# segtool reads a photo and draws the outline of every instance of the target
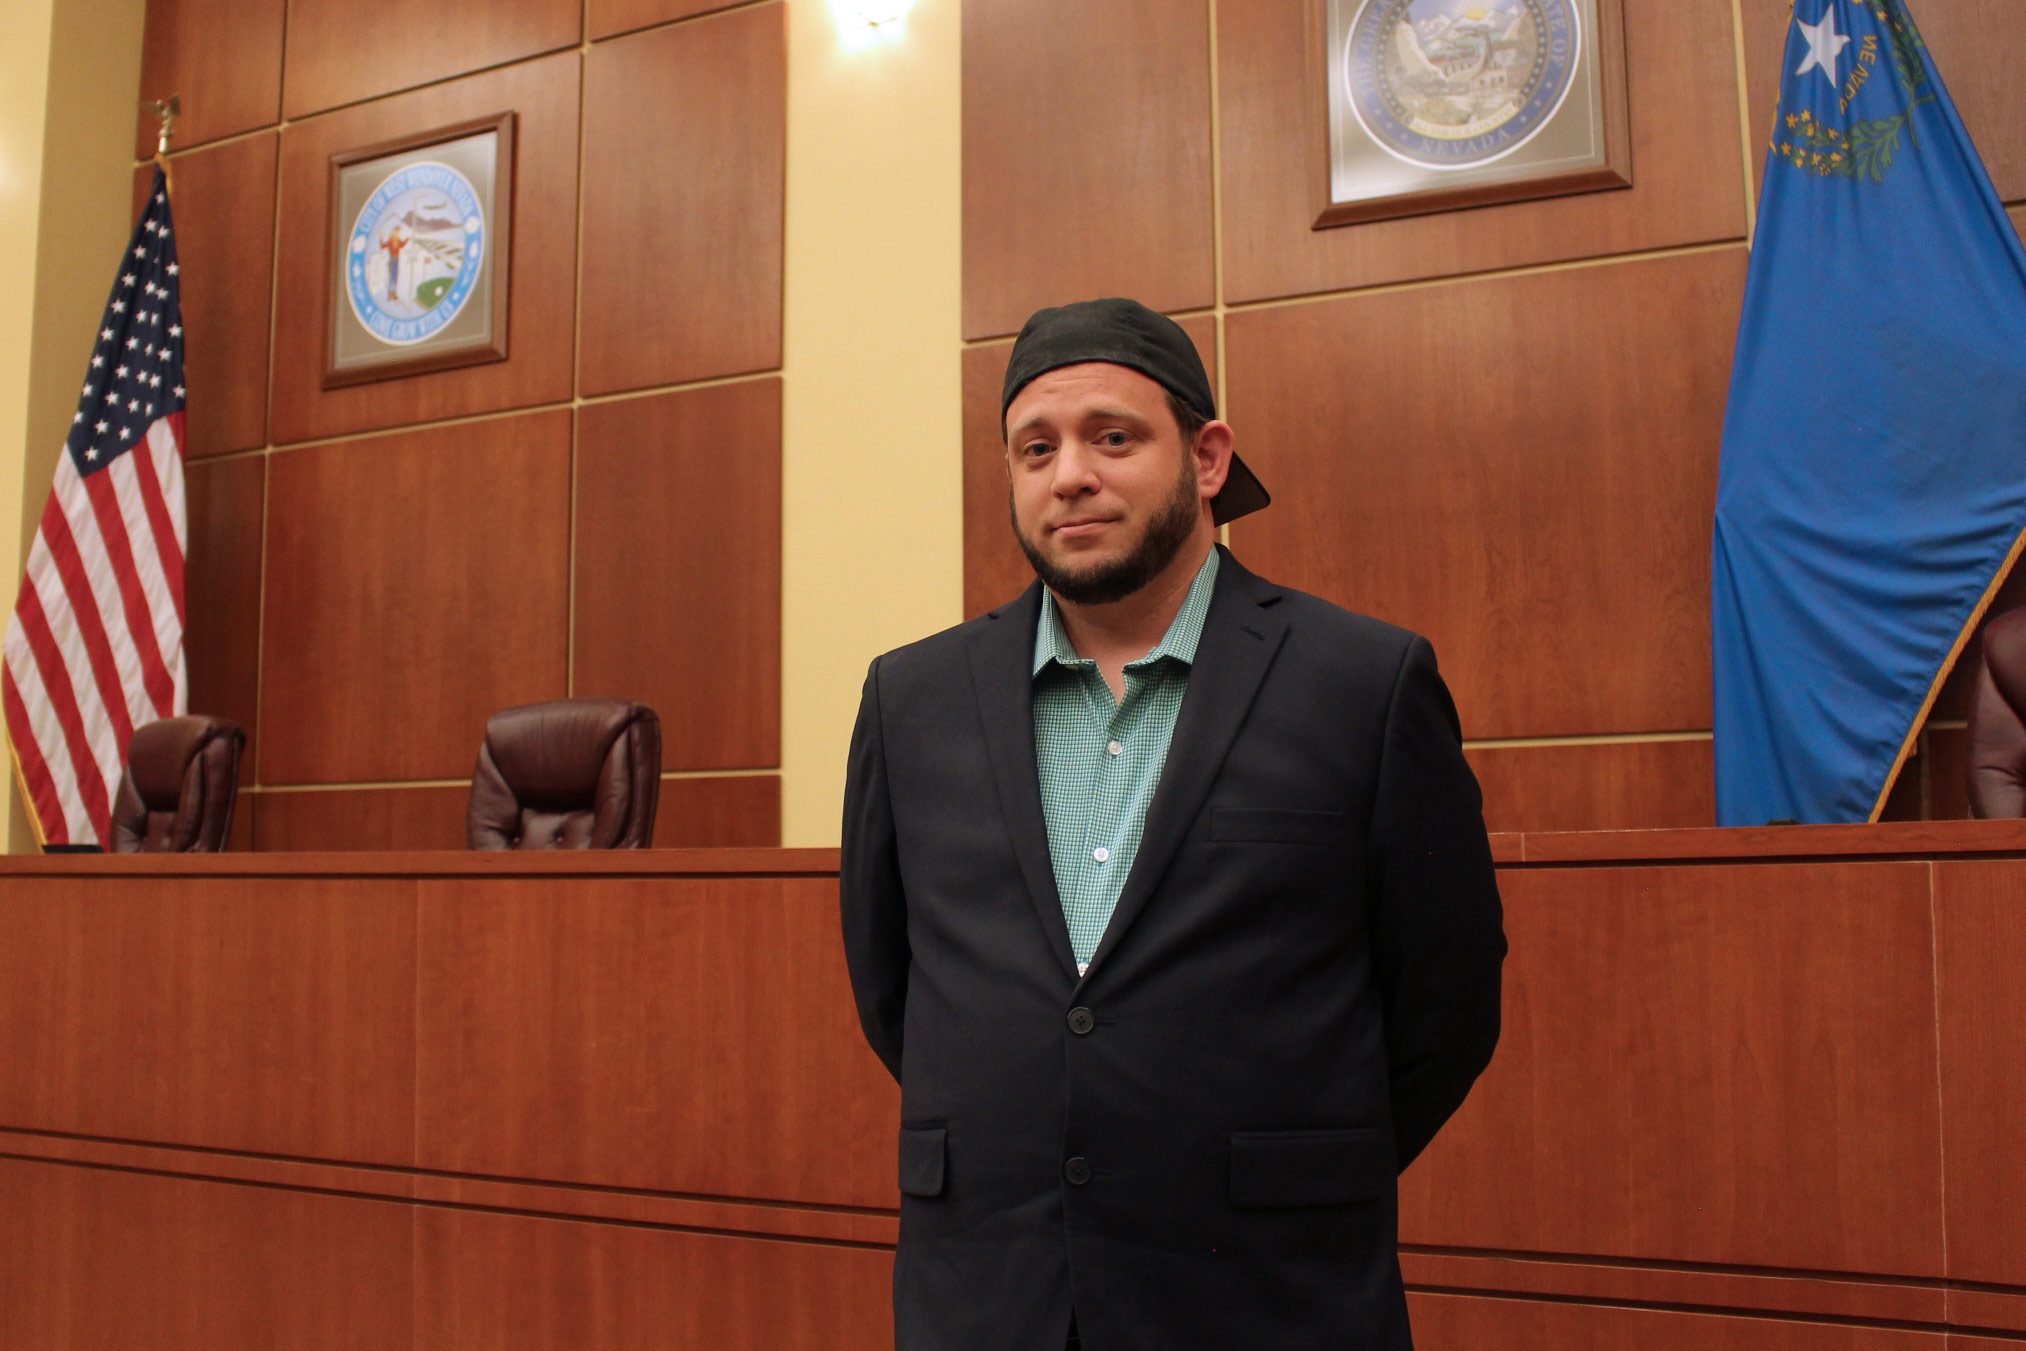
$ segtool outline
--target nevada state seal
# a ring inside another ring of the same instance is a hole
[[[347,295],[360,325],[382,342],[402,346],[421,342],[442,329],[461,311],[476,287],[486,246],[486,221],[479,195],[463,172],[435,160],[409,163],[382,181],[364,202],[351,232],[346,257]]]
[[[1550,122],[1573,87],[1583,45],[1582,24],[1574,0],[1364,0],[1349,25],[1343,70],[1350,106],[1363,129],[1384,151],[1410,164],[1430,169],[1463,169],[1491,163],[1524,146]]]

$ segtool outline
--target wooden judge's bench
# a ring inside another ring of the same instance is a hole
[[[889,1348],[898,1093],[859,1038],[838,941],[834,850],[714,850],[591,855],[322,854],[0,860],[0,1347],[10,1351],[269,1348],[691,1348]],[[1733,1348],[1983,1351],[2026,1346],[2026,822],[1495,836],[1512,945],[1499,1056],[1459,1116],[1403,1180],[1403,1261],[1424,1351]]]

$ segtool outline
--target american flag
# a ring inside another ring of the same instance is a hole
[[[111,806],[134,727],[185,712],[187,695],[184,653],[184,373],[178,273],[166,177],[158,167],[148,203],[115,280],[51,492],[31,547],[25,576],[4,640],[4,713],[20,776],[45,844],[84,844],[108,840]]]

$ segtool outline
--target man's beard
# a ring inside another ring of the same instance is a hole
[[[1037,550],[1020,526],[1016,510],[1011,510],[1013,531],[1022,550],[1041,581],[1062,600],[1081,605],[1108,604],[1125,598],[1139,591],[1171,563],[1194,532],[1200,516],[1200,498],[1192,459],[1184,456],[1183,470],[1171,494],[1148,524],[1138,544],[1123,556],[1077,573],[1056,565]]]

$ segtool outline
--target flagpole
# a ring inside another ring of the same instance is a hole
[[[152,162],[163,172],[166,189],[173,193],[172,172],[168,158],[168,151],[176,120],[180,113],[180,95],[172,93],[167,100],[144,100],[142,106],[155,113],[159,121],[158,146]]]
[[[10,733],[7,738],[9,751],[17,788],[20,793],[23,812],[29,822],[38,850],[46,849],[47,841],[23,772],[18,751]]]

